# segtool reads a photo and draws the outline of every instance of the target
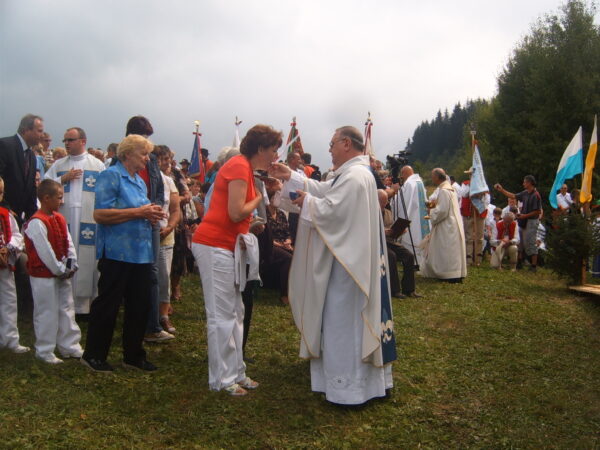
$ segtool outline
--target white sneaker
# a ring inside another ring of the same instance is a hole
[[[18,354],[25,353],[30,351],[30,347],[19,345],[18,345],[15,347],[10,348],[10,352],[11,351],[16,354]]]
[[[69,359],[71,358],[76,359],[80,359],[83,354],[83,352],[81,349],[80,351],[76,351],[68,354],[62,354],[61,352],[61,357],[64,359]]]
[[[163,330],[159,331],[161,332],[145,334],[144,341],[149,342],[162,342],[170,340],[175,339],[174,335]]]
[[[46,355],[44,356],[36,354],[36,358],[40,360],[49,364],[60,364],[64,362],[62,359],[60,359],[53,354]]]

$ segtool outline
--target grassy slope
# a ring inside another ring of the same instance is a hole
[[[394,302],[400,361],[394,365],[395,388],[391,398],[354,411],[328,405],[321,396],[310,391],[308,363],[297,358],[298,336],[288,309],[279,305],[275,293],[262,290],[255,311],[248,352],[258,360],[247,372],[263,384],[246,398],[231,398],[222,393],[208,392],[207,383],[206,345],[203,307],[196,277],[186,280],[186,296],[176,306],[177,341],[149,346],[149,359],[160,366],[160,372],[150,375],[118,369],[112,376],[92,373],[73,360],[55,368],[34,360],[33,355],[16,355],[0,350],[3,386],[0,396],[0,446],[13,447],[223,447],[343,447],[522,447],[588,448],[600,446],[600,359],[599,346],[600,308],[598,302],[569,294],[562,282],[543,270],[536,275],[500,273],[484,268],[472,271],[464,285],[450,285],[418,279],[418,287],[426,299]],[[33,344],[31,324],[21,323],[22,344]],[[120,359],[118,331],[109,361],[117,364]]]

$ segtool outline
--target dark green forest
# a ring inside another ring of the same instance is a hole
[[[538,188],[546,201],[554,179],[557,167],[563,153],[579,126],[583,126],[584,151],[587,151],[593,127],[594,115],[600,112],[600,28],[594,23],[595,5],[579,0],[570,0],[558,12],[547,14],[533,24],[530,31],[516,46],[497,79],[497,93],[492,99],[476,99],[456,104],[451,112],[439,110],[432,120],[422,122],[415,130],[412,138],[406,143],[415,164],[422,172],[437,166],[444,167],[459,180],[465,177],[463,172],[471,166],[471,128],[475,130],[489,186],[499,181],[510,191],[520,191],[523,175],[533,174],[538,181]],[[599,178],[596,174],[593,183],[595,198],[600,194]],[[580,176],[568,183],[572,187],[579,187],[582,180]]]

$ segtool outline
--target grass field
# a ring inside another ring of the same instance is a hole
[[[120,369],[120,331],[116,335],[109,361],[118,368],[110,375],[92,373],[74,360],[59,366],[49,366],[34,359],[33,354],[17,355],[1,350],[2,390],[0,397],[0,447],[13,448],[67,447],[72,448],[412,448],[600,448],[600,302],[571,294],[560,279],[543,270],[537,274],[498,272],[485,268],[472,270],[463,285],[451,285],[419,279],[416,284],[425,299],[394,301],[399,360],[394,366],[395,387],[390,399],[373,402],[360,409],[345,409],[328,404],[320,394],[311,393],[308,362],[298,359],[298,336],[288,308],[279,305],[275,292],[261,291],[255,310],[248,351],[257,361],[248,367],[248,374],[262,383],[259,389],[242,399],[208,391],[204,310],[196,276],[186,279],[184,300],[175,304],[174,322],[178,329],[177,340],[163,344],[147,345],[150,360],[161,368],[151,375]],[[23,345],[33,345],[31,322],[25,317],[20,324]]]

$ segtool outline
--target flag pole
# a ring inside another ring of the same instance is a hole
[[[476,246],[476,215],[475,213],[476,209],[471,202],[471,215],[472,232],[471,230],[473,248],[468,251],[473,251],[473,255],[471,263],[473,265],[477,265],[478,257]],[[471,129],[470,133],[471,135],[472,157],[472,161],[475,153],[475,143],[476,129],[474,123],[471,123]],[[473,177],[474,168],[472,166],[471,170],[470,179]],[[471,190],[469,194],[469,201],[471,196]],[[481,250],[483,260],[483,247]],[[471,182],[469,188],[471,189]]]
[[[192,134],[195,136],[194,141],[194,146],[190,163],[190,171],[194,176],[195,174],[196,167],[195,164],[199,165],[197,168],[198,172],[197,176],[203,183],[205,174],[204,167],[201,154],[200,139],[201,133],[199,132],[200,122],[198,119],[193,122],[195,130]]]
[[[365,155],[369,155],[369,157],[371,152],[372,154],[371,134],[372,120],[370,111],[368,111],[368,115],[365,124],[365,146],[363,154]]]
[[[235,116],[234,129],[234,134],[233,147],[239,148],[241,143],[241,141],[239,135],[239,125],[243,122],[239,119],[237,115]]]

